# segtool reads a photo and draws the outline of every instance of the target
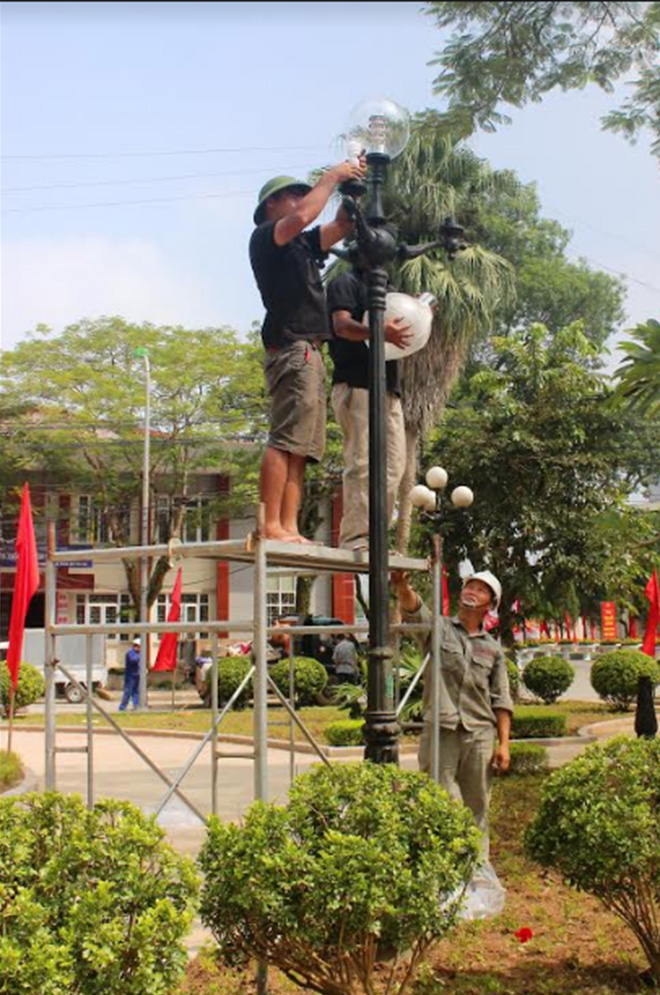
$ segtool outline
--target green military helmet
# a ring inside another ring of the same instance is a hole
[[[305,182],[289,176],[277,176],[266,182],[262,187],[259,194],[258,204],[253,216],[255,225],[260,225],[264,220],[264,210],[266,202],[270,197],[286,189],[293,188],[299,189],[305,195],[312,189],[310,185]]]

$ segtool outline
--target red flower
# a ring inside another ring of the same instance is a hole
[[[527,927],[522,927],[513,934],[521,943],[525,943],[533,938],[533,932],[531,928]]]

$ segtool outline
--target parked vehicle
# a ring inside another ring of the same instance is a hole
[[[86,687],[86,634],[57,636],[56,647],[58,658],[75,679],[82,685]],[[44,629],[25,629],[22,660],[45,672],[45,663],[46,649]],[[92,691],[107,682],[106,648],[106,635],[91,635],[92,647]],[[69,680],[60,669],[56,667],[55,672],[56,694],[63,695],[69,703],[75,704],[83,701],[83,696],[78,687]],[[0,647],[0,657],[5,660],[8,642],[1,642]]]

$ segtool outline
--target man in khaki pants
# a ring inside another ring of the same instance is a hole
[[[333,411],[343,435],[343,511],[338,544],[343,548],[369,551],[368,470],[369,409],[368,379],[369,349],[366,343],[371,332],[362,319],[369,305],[366,276],[355,264],[350,272],[342,274],[329,283],[327,294],[333,337],[328,344],[334,366],[332,396]],[[386,362],[387,414],[387,491],[388,523],[392,519],[397,491],[405,469],[406,455],[405,430],[400,395],[398,362]],[[401,318],[385,323],[385,340],[402,349],[408,342],[413,333]]]
[[[483,619],[489,609],[498,606],[501,596],[501,585],[491,571],[481,571],[466,579],[460,595],[458,617],[440,618],[441,659],[439,771],[440,784],[454,797],[463,801],[472,812],[483,836],[482,853],[488,859],[488,815],[492,773],[504,773],[509,767],[509,745],[511,718],[513,710],[506,664],[500,644],[484,630]],[[431,614],[418,595],[410,586],[405,572],[392,572],[391,581],[397,592],[404,622],[432,623]],[[429,773],[431,751],[432,683],[429,668],[425,675],[423,701],[424,727],[420,744],[419,769]],[[430,652],[431,634],[424,639],[424,652]]]

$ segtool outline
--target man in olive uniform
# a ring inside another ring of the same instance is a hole
[[[504,773],[509,767],[509,739],[513,708],[505,659],[500,644],[486,632],[482,622],[488,611],[499,606],[502,585],[490,571],[483,571],[466,578],[460,595],[458,616],[440,619],[441,662],[439,770],[439,781],[453,797],[463,801],[472,812],[483,837],[483,855],[488,858],[488,814],[492,773]],[[415,591],[410,587],[406,574],[396,571],[392,576],[404,621],[431,625],[431,614]],[[424,724],[419,753],[420,770],[430,772],[432,724],[432,680],[427,669],[423,696]],[[424,638],[424,652],[430,652],[431,636]]]

